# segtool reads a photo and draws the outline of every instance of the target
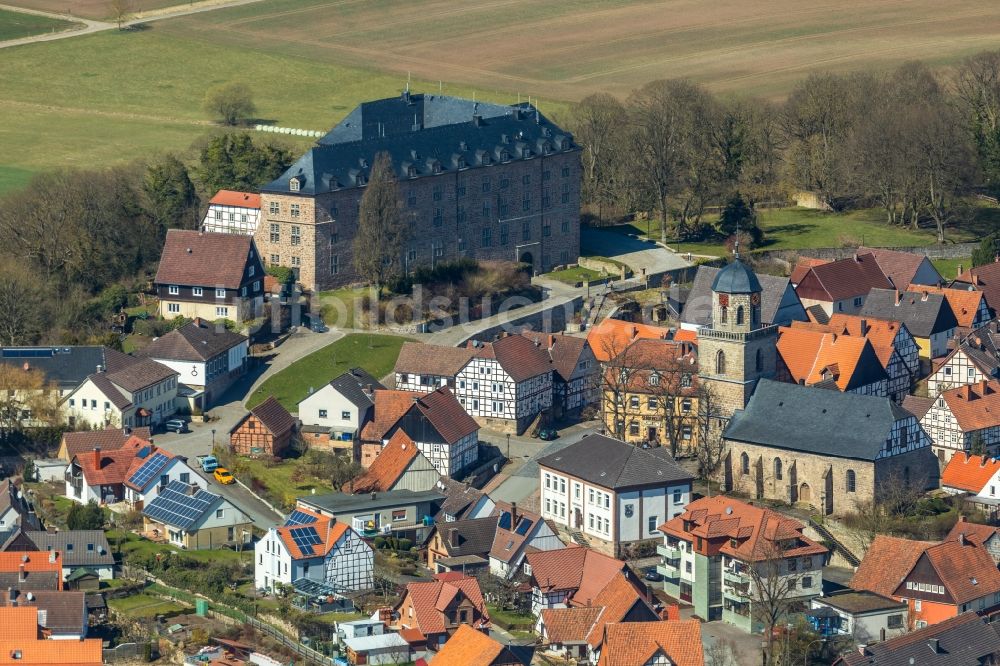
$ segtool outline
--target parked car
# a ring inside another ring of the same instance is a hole
[[[214,472],[214,476],[215,480],[224,485],[235,483],[235,478],[227,468],[217,467]]]
[[[164,423],[165,430],[168,432],[183,433],[188,431],[187,425],[185,421],[181,419],[170,419]]]
[[[219,465],[217,458],[213,455],[203,455],[195,457],[204,472],[209,473],[215,472]]]
[[[547,441],[551,441],[557,439],[559,436],[558,431],[554,428],[541,428],[538,433],[538,437],[542,440]]]
[[[652,567],[651,567],[645,571],[643,576],[646,581],[655,582],[659,582],[663,580],[663,576]]]

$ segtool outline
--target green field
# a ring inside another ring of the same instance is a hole
[[[0,9],[0,41],[17,39],[34,35],[61,31],[83,26],[75,22],[61,20],[37,15]]]
[[[116,599],[112,599],[107,602],[110,609],[132,618],[152,618],[158,615],[179,613],[188,610],[185,606],[150,595],[143,593]]]
[[[272,395],[290,411],[296,412],[298,402],[308,396],[310,388],[317,389],[352,367],[361,367],[377,378],[383,377],[392,370],[401,346],[408,339],[394,336],[370,334],[351,334],[297,361],[266,380],[247,400],[248,407],[253,407]]]
[[[545,276],[568,284],[575,284],[579,282],[595,280],[600,278],[604,275],[597,271],[577,266],[575,267],[549,273]]]

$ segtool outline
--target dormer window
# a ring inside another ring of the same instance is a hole
[[[294,177],[289,180],[289,190],[295,192],[300,191],[301,182],[299,178]]]
[[[406,170],[407,178],[413,178],[417,177],[417,170],[415,166],[409,165]]]
[[[508,152],[506,150],[502,150],[500,153],[500,161],[502,162],[506,162],[510,160],[510,156]]]

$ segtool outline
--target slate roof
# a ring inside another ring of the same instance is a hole
[[[874,460],[883,449],[895,422],[912,416],[888,398],[832,391],[761,379],[745,409],[735,413],[723,435],[727,439],[821,455],[867,460]]]
[[[278,437],[292,429],[296,421],[274,396],[269,396],[265,401],[250,409],[250,413],[258,419],[261,423],[273,436]],[[247,419],[249,415],[239,421],[229,433],[236,431]]]
[[[889,379],[884,366],[869,341],[863,337],[846,336],[798,327],[780,327],[777,349],[781,361],[795,383],[803,383],[810,386],[831,378],[839,390],[848,391]]]
[[[109,357],[121,357],[126,355],[102,346],[61,346],[57,347],[0,347],[0,363],[22,367],[26,364],[32,369],[42,372],[48,381],[55,383],[63,391],[72,389],[84,382],[89,375],[93,373],[98,366],[109,367]]]
[[[762,292],[762,287],[755,272],[748,266],[737,258],[718,271],[712,283],[711,290],[715,292],[734,294],[744,294]]]
[[[920,293],[923,291],[943,295],[956,318],[959,327],[971,329],[977,324],[976,318],[985,302],[985,295],[981,292],[962,289],[937,287],[912,284],[906,290],[910,292]]]
[[[361,368],[353,368],[332,380],[330,384],[338,393],[361,410],[363,415],[363,411],[371,408],[374,404],[372,396],[366,389],[370,386],[373,390],[384,390],[385,386],[365,370]]]
[[[926,260],[933,270],[933,266],[925,255],[880,248],[858,247],[858,254],[872,254],[882,271],[892,282],[895,287],[902,289],[911,284],[918,270]],[[941,281],[941,277],[939,273],[934,285]]]
[[[353,511],[369,510],[373,511],[385,508],[418,505],[426,502],[432,504],[440,502],[443,498],[442,494],[436,491],[414,491],[401,489],[377,494],[374,499],[369,496],[334,493],[322,495],[313,495],[297,498],[298,504],[324,511],[333,514],[341,514]]]
[[[574,476],[599,486],[612,489],[622,489],[640,486],[690,482],[693,477],[676,462],[665,448],[644,449],[598,434],[591,434],[572,445],[538,460],[538,465]]]
[[[974,331],[962,339],[954,351],[950,353],[948,358],[960,350],[985,374],[992,377],[1000,377],[1000,321],[996,320]]]
[[[18,526],[25,530],[41,528],[41,524],[30,503],[17,485],[8,477],[0,482],[0,516],[12,507],[18,515]]]
[[[558,377],[564,381],[569,381],[576,370],[580,361],[581,356],[589,345],[586,338],[567,335],[563,333],[553,334],[530,331],[522,331],[521,335],[527,338],[533,342],[538,341],[547,352]]]
[[[122,448],[129,439],[134,436],[148,443],[151,437],[150,429],[146,426],[132,429],[112,428],[90,431],[68,432],[63,435],[64,440],[70,460],[77,454],[99,448],[103,451],[110,451]]]
[[[493,544],[497,531],[497,519],[494,515],[481,518],[438,523],[436,526],[446,551],[450,557],[457,557],[467,555],[474,555],[487,556]],[[451,545],[451,530],[456,530],[455,535],[458,541],[456,546]]]
[[[537,534],[538,526],[543,520],[540,514],[518,508],[516,521],[513,517],[512,505],[502,502],[497,502],[491,517],[498,522],[492,545],[489,552],[490,558],[509,564],[517,558],[530,537]]]
[[[214,233],[175,229],[168,229],[155,280],[155,284],[170,285],[199,286],[212,289],[219,287],[238,289],[243,282],[250,251],[255,248],[252,236],[240,234]]]
[[[597,666],[644,666],[652,661],[654,657],[665,656],[674,666],[704,666],[705,662],[701,636],[701,626],[698,620],[693,619],[681,621],[641,622],[627,622],[608,625],[606,635]]]
[[[931,398],[912,395],[906,395],[902,402],[902,407],[916,417],[918,421],[922,419],[934,404],[935,399]]]
[[[154,340],[136,354],[144,357],[174,361],[182,361],[203,362],[222,354],[248,340],[246,336],[230,331],[223,326],[197,319]]]
[[[761,322],[766,325],[776,324],[787,325],[793,320],[806,320],[806,314],[800,302],[797,308],[787,308],[783,311],[779,309],[790,282],[789,278],[762,274],[756,276],[761,289]],[[700,326],[710,326],[712,315],[712,284],[721,269],[714,267],[702,265],[697,270],[680,317],[682,323]]]
[[[409,100],[391,98],[368,102],[357,108],[274,181],[261,188],[262,192],[277,192],[294,195],[288,184],[292,178],[300,178],[299,195],[310,195],[364,185],[377,153],[385,152],[390,155],[398,179],[452,174],[461,169],[475,169],[503,161],[501,153],[506,150],[509,160],[529,159],[548,151],[554,153],[578,150],[570,135],[528,106],[504,107],[433,95],[410,95]],[[481,117],[481,122],[474,122],[474,112]]]
[[[260,195],[255,193],[250,193],[223,189],[218,191],[210,200],[209,204],[224,206],[239,207],[258,209],[260,208]]]
[[[871,289],[860,313],[861,315],[894,320],[904,323],[915,337],[927,338],[934,334],[950,330],[957,326],[958,322],[947,301],[943,295],[929,292],[897,292],[891,289]]]
[[[839,666],[910,666],[915,663],[924,666],[979,666],[1000,652],[1000,637],[995,626],[971,611],[898,637],[867,645],[863,649],[847,652],[835,663]]]
[[[114,558],[110,551],[110,547],[105,534],[102,530],[75,530],[47,531],[29,530],[24,533],[35,545],[39,551],[47,551],[52,550],[61,552],[64,566],[72,568],[83,567],[114,566]]]
[[[394,367],[394,372],[399,373],[453,377],[475,356],[475,351],[470,348],[463,348],[414,342],[405,342],[402,346]]]
[[[949,285],[954,288],[971,288],[984,293],[989,307],[996,313],[1000,313],[1000,262],[995,262],[972,268],[963,272]]]
[[[541,347],[541,340],[533,341],[522,335],[508,335],[490,343],[477,343],[482,345],[475,349],[475,355],[481,357],[494,358],[514,382],[521,382],[545,374],[553,370],[553,364],[547,351]],[[470,345],[477,344],[471,341]]]
[[[796,292],[800,298],[828,302],[832,302],[867,295],[872,288],[892,289],[893,285],[882,271],[872,254],[858,254],[853,257],[812,266],[796,285]]]
[[[87,609],[84,591],[31,590],[31,591],[14,589],[16,603],[12,604],[8,594],[0,594],[0,607],[32,607],[38,610],[39,626],[55,634],[79,634],[84,631],[87,625]],[[30,593],[31,599],[27,598]]]

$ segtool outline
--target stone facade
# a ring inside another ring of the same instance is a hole
[[[481,260],[524,261],[540,272],[578,260],[580,239],[579,218],[581,169],[578,150],[496,163],[483,167],[454,170],[399,181],[401,217],[409,229],[403,256],[407,269],[465,257]],[[262,257],[267,264],[294,268],[306,290],[327,289],[359,281],[353,269],[353,246],[364,185],[313,195],[267,191],[261,192],[261,220],[254,237]]]

